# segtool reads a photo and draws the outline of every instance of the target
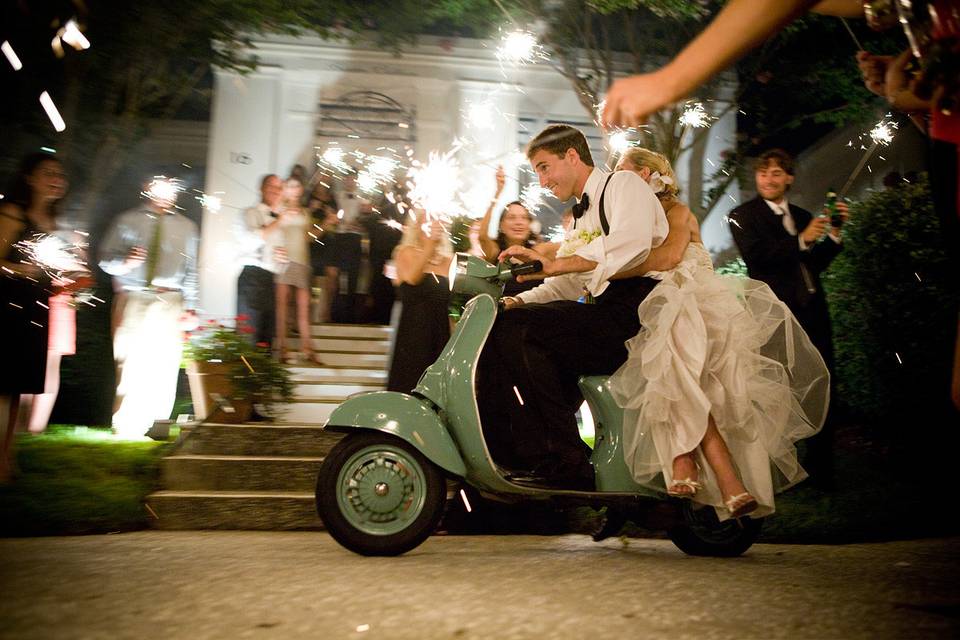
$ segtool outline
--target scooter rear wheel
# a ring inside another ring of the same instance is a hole
[[[446,484],[442,472],[411,445],[399,438],[379,432],[359,432],[348,435],[335,446],[325,460],[318,475],[316,487],[316,503],[318,514],[332,537],[349,550],[368,556],[397,556],[416,547],[433,533],[442,515],[446,500]]]
[[[720,522],[714,509],[709,507],[694,508],[692,501],[684,500],[682,507],[683,523],[675,526],[668,531],[669,538],[680,550],[689,555],[719,557],[734,557],[742,555],[758,539],[762,525],[762,520],[745,517]]]

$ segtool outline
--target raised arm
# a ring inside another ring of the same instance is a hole
[[[397,247],[394,256],[394,260],[397,273],[397,277],[400,282],[412,285],[420,284],[424,276],[424,269],[434,254],[443,230],[439,222],[435,219],[431,225],[431,230],[429,235],[422,233],[418,216],[415,233],[418,239],[416,243],[405,243]]]
[[[479,225],[479,242],[485,259],[491,262],[495,261],[500,251],[497,244],[489,235],[489,227],[493,212],[505,185],[505,173],[502,166],[498,166],[496,173],[496,192],[487,209]]]

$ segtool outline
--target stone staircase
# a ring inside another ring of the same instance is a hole
[[[295,398],[278,421],[270,423],[224,424],[202,424],[190,427],[172,454],[161,461],[162,489],[147,498],[148,507],[156,517],[153,524],[160,529],[253,529],[266,530],[323,528],[314,508],[314,482],[323,458],[342,435],[325,432],[323,426],[333,409],[350,395],[385,388],[391,330],[387,326],[315,325],[311,335],[314,348],[324,365],[289,365],[296,384]],[[294,338],[290,348],[299,347]]]

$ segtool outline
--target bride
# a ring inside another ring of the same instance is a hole
[[[829,401],[829,375],[823,360],[785,304],[762,281],[717,275],[700,237],[697,222],[687,206],[677,200],[676,178],[666,157],[644,148],[630,148],[616,167],[636,172],[650,184],[660,199],[671,225],[668,239],[639,266],[616,277],[644,275],[662,280],[638,308],[642,331],[627,342],[628,360],[607,382],[616,401],[625,409],[624,446],[626,461],[638,483],[716,508],[720,520],[752,514],[758,518],[774,513],[774,494],[808,477],[798,462],[794,443],[816,433],[822,426]]]

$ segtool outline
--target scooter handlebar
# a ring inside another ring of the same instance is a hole
[[[511,275],[515,278],[518,276],[536,273],[542,271],[543,266],[541,261],[538,260],[518,265],[512,266],[510,268]]]

